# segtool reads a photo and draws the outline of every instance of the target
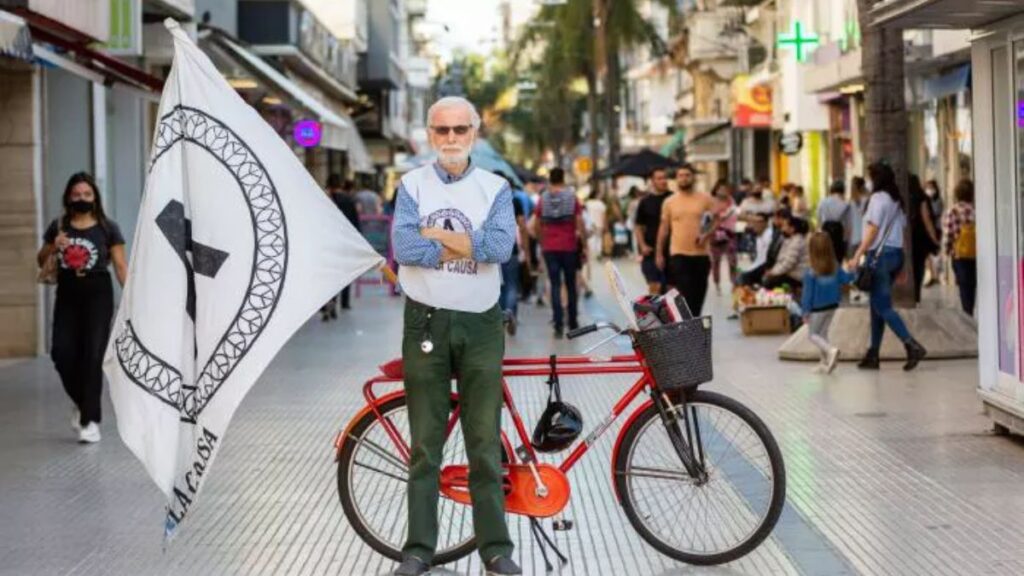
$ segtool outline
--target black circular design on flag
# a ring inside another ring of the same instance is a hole
[[[179,411],[183,420],[193,422],[228,377],[250,350],[266,327],[280,299],[288,265],[288,241],[285,217],[277,190],[264,166],[245,142],[221,121],[198,109],[179,105],[162,118],[158,126],[150,170],[170,148],[186,142],[200,147],[217,159],[231,174],[243,195],[250,214],[254,240],[253,265],[246,291],[238,310],[214,349],[193,386],[183,385],[180,371],[145,347],[140,341],[131,319],[126,320],[114,340],[120,366],[136,384]]]

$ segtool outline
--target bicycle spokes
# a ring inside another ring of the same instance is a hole
[[[762,439],[746,421],[729,410],[712,404],[694,403],[653,414],[639,431],[629,449],[625,466],[619,472],[625,479],[626,500],[635,514],[635,519],[652,538],[667,547],[698,558],[730,553],[755,538],[755,534],[768,522],[774,523],[776,490],[776,467]]]

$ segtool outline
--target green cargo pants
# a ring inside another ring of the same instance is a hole
[[[503,316],[498,305],[483,313],[470,313],[432,308],[408,299],[405,308],[402,353],[406,395],[411,434],[411,458],[407,493],[409,518],[407,539],[402,557],[414,556],[428,563],[433,559],[438,537],[439,474],[442,461],[446,427],[450,414],[451,380],[456,373],[461,407],[460,420],[470,467],[469,484],[473,508],[473,523],[479,551],[484,561],[511,554],[513,547],[506,524],[502,483],[500,424],[503,397],[501,377],[504,348]],[[433,346],[431,353],[423,353],[421,346],[428,334]]]

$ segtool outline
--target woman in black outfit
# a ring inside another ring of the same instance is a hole
[[[929,258],[939,252],[940,242],[937,224],[934,219],[932,207],[930,199],[927,195],[918,176],[911,174],[909,178],[910,204],[910,218],[912,225],[912,264],[914,279],[914,286],[915,302],[920,304],[925,272]]]
[[[113,263],[119,283],[123,286],[128,273],[124,247],[125,241],[117,224],[105,216],[99,191],[93,178],[88,173],[80,172],[70,177],[63,195],[64,214],[50,224],[44,235],[44,243],[38,254],[38,262],[41,268],[52,255],[58,259],[57,286],[51,355],[66,392],[73,402],[72,426],[78,433],[80,443],[94,443],[100,440],[99,424],[101,420],[102,362],[109,335],[113,311],[113,289],[107,266]]]

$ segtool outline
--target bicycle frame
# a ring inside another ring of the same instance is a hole
[[[582,356],[558,357],[553,372],[559,376],[604,375],[609,374],[641,374],[638,378],[617,401],[608,415],[585,437],[579,441],[557,468],[567,474],[638,396],[645,391],[654,392],[653,379],[649,369],[639,354],[632,354],[601,358]],[[511,415],[515,429],[526,455],[520,457],[524,463],[537,462],[537,456],[526,427],[511,395],[508,378],[545,377],[552,374],[551,357],[504,358],[502,384],[504,405]],[[378,396],[373,389],[379,385],[399,383],[404,380],[400,374],[381,374],[369,380],[363,385],[363,394],[367,403],[335,440],[336,459],[352,426],[370,412],[374,414],[397,449],[403,461],[408,465],[410,458],[409,446],[390,420],[383,417],[380,407],[389,401],[404,394],[404,390],[400,389]],[[620,431],[612,452],[612,462],[614,462],[625,432],[633,421],[654,401],[652,397],[633,411]],[[461,406],[457,405],[452,412],[447,425],[446,436],[450,435],[458,421]],[[502,441],[513,465],[517,454],[503,431]],[[688,470],[692,465],[685,461],[693,458],[681,454]],[[451,396],[454,402],[459,397],[454,391]]]

